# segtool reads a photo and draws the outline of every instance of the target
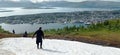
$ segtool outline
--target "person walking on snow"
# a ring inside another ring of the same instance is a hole
[[[13,34],[15,34],[15,30],[13,29],[12,33],[13,31]]]
[[[44,34],[42,30],[42,27],[40,27],[39,30],[38,30],[34,33],[32,38],[34,38],[35,34],[36,35],[36,39],[37,49],[39,49],[39,44],[40,42],[40,47],[42,50],[42,41],[43,43],[42,39],[44,38]]]

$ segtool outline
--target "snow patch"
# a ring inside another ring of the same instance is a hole
[[[106,47],[90,44],[80,42],[72,41],[63,40],[51,39],[44,39],[43,42],[43,49],[37,49],[35,41],[36,41],[35,39],[27,38],[4,38],[6,39],[2,39],[1,43],[3,44],[1,46],[0,44],[0,49],[1,49],[13,52],[14,53],[17,55],[120,55],[120,49],[118,48],[110,47]]]
[[[14,53],[9,51],[0,49],[0,55],[16,55]]]

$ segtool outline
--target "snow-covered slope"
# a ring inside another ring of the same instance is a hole
[[[35,39],[27,38],[8,38],[4,39],[1,39],[0,42],[0,55],[10,55],[11,52],[11,55],[15,54],[18,55],[120,55],[120,49],[118,48],[108,47],[95,45],[83,43],[74,41],[61,40],[53,39],[46,39],[42,40],[44,41],[43,45],[43,49],[38,49],[36,48]]]

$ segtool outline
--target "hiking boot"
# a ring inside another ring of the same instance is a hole
[[[40,49],[43,49],[41,46]]]

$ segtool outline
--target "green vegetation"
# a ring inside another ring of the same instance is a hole
[[[9,33],[11,32],[6,31],[3,29],[2,28],[0,25],[0,33]]]
[[[45,30],[46,35],[51,36],[57,36],[54,38],[58,38],[58,36],[63,36],[60,38],[67,38],[65,37],[70,38],[72,38],[70,39],[75,38],[75,40],[81,41],[78,39],[83,38],[84,38],[88,40],[96,40],[94,41],[99,40],[100,40],[108,42],[114,42],[114,45],[116,43],[120,43],[120,20],[118,19],[119,20],[114,19],[112,20],[107,20],[103,22],[95,24],[92,24],[86,27],[82,26],[76,27],[77,26],[69,27],[65,27],[62,29],[56,29],[58,30],[53,29],[49,30]]]
[[[91,35],[92,33],[95,34],[101,34],[99,35],[103,34],[116,33],[120,33],[120,20],[114,20],[116,19],[112,20],[107,20],[107,21],[95,24],[92,24],[86,27],[82,26],[76,27],[77,26],[69,27],[64,27],[63,29],[59,29],[55,30],[57,29],[45,30],[46,35],[47,34],[51,34],[64,35],[68,34],[77,35]]]
[[[19,37],[20,35],[9,33],[11,32],[5,31],[5,30],[1,28],[1,25],[0,27],[0,40],[1,38],[14,37]]]

